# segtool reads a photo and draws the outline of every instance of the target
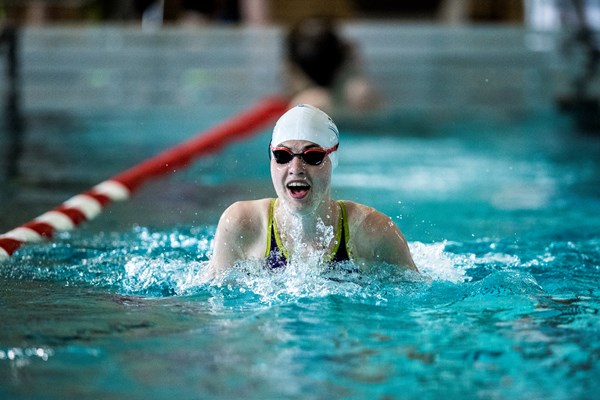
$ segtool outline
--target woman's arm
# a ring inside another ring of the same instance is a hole
[[[213,243],[213,253],[209,263],[209,270],[212,276],[222,272],[231,267],[238,261],[250,259],[257,259],[264,256],[266,245],[266,229],[269,198],[260,200],[236,202],[226,209],[219,220]]]
[[[242,231],[243,225],[239,223],[241,208],[239,203],[234,203],[223,212],[218,223],[213,243],[213,253],[209,263],[209,268],[213,275],[217,274],[234,265],[235,262],[243,259],[244,249],[243,241],[239,239],[244,236]]]

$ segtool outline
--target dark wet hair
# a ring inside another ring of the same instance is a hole
[[[291,29],[287,37],[287,57],[290,62],[296,65],[317,85],[323,87],[331,87],[336,76],[348,57],[348,46],[337,34],[333,22],[328,18],[313,17],[302,21]]]

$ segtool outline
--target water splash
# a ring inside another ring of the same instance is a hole
[[[386,301],[385,297],[377,290],[378,280],[376,275],[366,276],[351,271],[355,267],[350,263],[341,268],[331,269],[325,264],[291,264],[284,270],[273,272],[265,269],[261,261],[246,261],[231,269],[211,282],[213,286],[231,292],[245,293],[257,297],[258,301],[269,304],[295,302],[301,299],[335,296],[350,297],[378,302]]]
[[[207,283],[205,278],[215,227],[179,227],[167,230],[154,230],[138,226],[128,232],[92,235],[62,234],[56,242],[23,247],[0,271],[0,277],[58,281],[70,285],[87,285],[104,288],[124,294],[158,297],[195,295],[199,294],[230,299],[241,297],[241,301],[257,301],[270,304],[308,298],[335,296],[351,297],[361,301],[381,303],[420,291],[420,296],[433,296],[433,286],[454,293],[454,286],[468,296],[489,292],[511,290],[536,294],[542,287],[559,290],[565,285],[564,279],[544,272],[553,270],[552,266],[577,263],[571,269],[580,273],[584,270],[597,271],[598,259],[585,256],[597,248],[597,241],[590,241],[586,248],[571,248],[568,242],[555,242],[541,249],[518,248],[514,243],[488,239],[464,243],[446,241],[427,244],[419,242],[408,243],[421,274],[408,273],[389,265],[379,265],[365,272],[355,272],[359,269],[351,262],[340,264],[334,269],[322,261],[321,254],[310,254],[292,259],[284,271],[271,271],[264,268],[262,261],[245,261]],[[333,240],[332,233],[323,226],[321,238]],[[544,280],[538,283],[535,279],[540,273],[544,273]]]
[[[167,231],[154,231],[148,228],[136,227],[129,232],[113,233],[103,233],[92,235],[80,232],[74,233],[61,233],[53,243],[45,243],[27,246],[19,250],[0,270],[0,277],[15,279],[32,279],[64,282],[68,285],[87,285],[106,288],[128,294],[135,294],[151,296],[166,296],[186,293],[192,276],[198,272],[209,257],[212,239],[214,235],[214,227],[180,227]]]
[[[448,243],[447,240],[439,243],[427,244],[419,242],[414,242],[409,244],[410,250],[416,265],[424,275],[435,281],[446,281],[454,283],[458,283],[472,280],[467,274],[467,271],[474,266],[473,259],[462,254],[456,254],[446,251]]]
[[[189,293],[190,289],[198,286],[198,278],[206,267],[207,261],[199,262],[195,261],[187,262],[178,259],[173,260],[164,257],[156,258],[150,258],[139,256],[131,259],[124,265],[125,272],[122,284],[122,290],[132,294],[140,294],[161,296],[182,295]]]
[[[314,232],[307,233],[303,229],[302,219],[294,214],[290,212],[287,217],[277,222],[282,239],[286,245],[290,257],[288,262],[303,264],[309,266],[315,264],[319,264],[327,255],[335,239],[334,226],[328,225],[319,217],[316,224]],[[289,238],[292,240],[285,240]]]

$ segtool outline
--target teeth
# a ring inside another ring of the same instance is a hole
[[[299,182],[292,182],[288,184],[288,187],[309,187],[309,185],[305,183]]]

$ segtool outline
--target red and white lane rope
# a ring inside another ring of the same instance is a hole
[[[287,110],[288,103],[285,99],[278,97],[270,97],[262,100],[254,106],[235,116],[197,135],[191,139],[173,147],[119,174],[64,202],[59,206],[20,226],[0,236],[0,261],[8,259],[22,244],[51,239],[55,232],[72,230],[81,223],[95,218],[110,202],[127,200],[139,186],[152,178],[168,174],[188,165],[199,156],[214,152],[231,142],[242,139],[256,132],[261,128],[272,122]]]

